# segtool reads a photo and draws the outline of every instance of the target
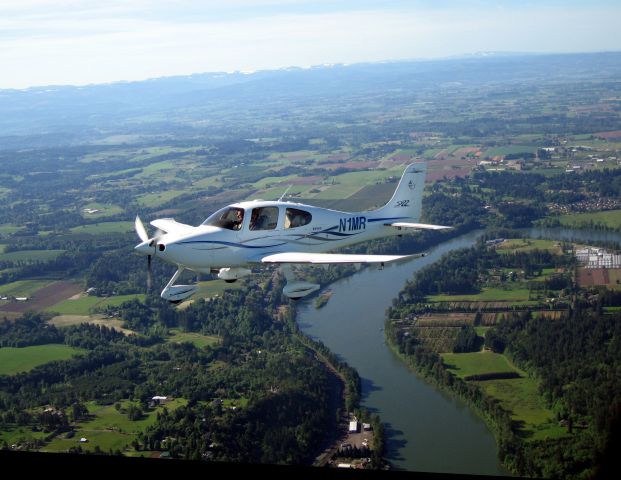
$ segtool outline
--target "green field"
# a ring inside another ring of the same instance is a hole
[[[533,239],[529,238],[523,239],[519,239],[507,239],[496,247],[496,251],[499,253],[507,253],[526,252],[534,250],[547,250],[554,254],[562,254],[558,241],[539,239]]]
[[[17,373],[29,371],[35,367],[55,360],[66,360],[75,355],[83,353],[84,350],[63,345],[57,344],[52,344],[48,345],[43,345],[24,347],[20,348],[6,347],[0,348],[0,375],[12,375]]]
[[[0,443],[7,442],[8,446],[14,444],[21,442],[29,442],[36,439],[41,440],[50,434],[42,431],[33,432],[31,427],[27,426],[10,425],[4,427],[4,430],[0,430]]]
[[[101,218],[105,217],[119,214],[124,212],[123,208],[117,205],[112,204],[94,203],[90,203],[85,205],[81,209],[81,213],[83,217],[88,218]],[[88,213],[84,211],[86,209],[99,210],[94,213]]]
[[[0,286],[0,295],[6,296],[25,297],[29,297],[38,290],[53,282],[50,280],[20,280],[9,283]]]
[[[400,165],[398,169],[388,170],[379,170],[355,172],[348,173],[332,177],[327,182],[328,185],[333,179],[335,184],[318,194],[313,198],[322,199],[344,199],[354,194],[367,185],[373,185],[390,177],[395,176],[399,176],[403,173]]]
[[[558,425],[553,412],[546,407],[538,392],[538,382],[534,379],[528,377],[526,373],[515,367],[504,355],[486,351],[473,353],[445,353],[441,355],[446,366],[458,376],[462,378],[472,375],[493,373],[516,372],[520,374],[521,378],[475,381],[488,395],[500,401],[503,408],[511,412],[513,419],[521,423],[520,428],[525,437],[531,439],[539,439],[559,437],[565,434],[566,430]]]
[[[177,343],[188,342],[194,344],[196,347],[201,348],[218,344],[221,340],[219,337],[213,336],[204,335],[192,332],[183,332],[177,329],[172,329],[168,332],[172,335],[166,341],[173,343]]]
[[[117,221],[113,222],[104,222],[74,227],[69,230],[73,233],[82,234],[91,234],[93,235],[109,233],[123,233],[133,231],[134,227],[133,222],[125,221]]]
[[[187,191],[171,189],[172,190],[166,190],[159,192],[149,193],[141,195],[136,198],[137,203],[144,206],[153,207],[158,207],[185,193],[189,193]]]
[[[430,302],[449,302],[472,301],[501,302],[510,302],[511,304],[520,305],[537,304],[537,301],[529,300],[529,290],[526,288],[520,288],[516,286],[518,288],[507,289],[499,288],[483,287],[480,293],[476,294],[448,295],[444,294],[438,295],[432,295],[428,297]]]
[[[455,374],[461,378],[472,375],[492,373],[516,372],[521,373],[519,370],[512,366],[504,355],[486,351],[481,352],[463,353],[445,353],[441,354],[443,360],[447,367],[452,370]]]
[[[494,380],[477,382],[487,394],[499,400],[504,408],[511,411],[513,419],[522,423],[521,428],[527,438],[534,440],[539,440],[547,438],[555,438],[563,436],[567,433],[566,429],[558,425],[553,412],[547,408],[538,392],[538,382],[532,378],[525,377],[521,378]]]
[[[94,312],[94,308],[104,308],[108,306],[117,306],[127,301],[137,299],[144,302],[145,294],[132,294],[110,297],[82,296],[77,299],[70,299],[64,300],[46,309],[46,311],[53,312],[62,315],[88,315]]]
[[[52,260],[66,251],[64,250],[23,250],[21,251],[17,251],[0,254],[0,261],[10,261],[35,262],[40,261],[42,262]]]
[[[595,226],[604,227],[610,229],[617,230],[621,229],[621,210],[608,210],[610,211],[605,211],[586,213],[579,213],[559,216],[558,218],[562,226],[574,228],[589,228]]]
[[[2,224],[4,225],[0,225],[0,236],[10,236],[23,228],[21,227],[9,224]]]
[[[142,419],[135,421],[129,420],[127,414],[117,410],[113,405],[101,406],[94,402],[88,402],[86,405],[91,417],[89,420],[80,422],[75,429],[75,435],[71,438],[67,438],[63,435],[57,437],[41,450],[47,452],[63,452],[72,447],[80,445],[83,450],[93,451],[97,446],[106,453],[112,450],[122,450],[132,442],[138,434],[156,421],[157,412],[161,412],[164,407],[157,407],[151,411],[146,412]],[[173,410],[187,403],[184,399],[175,399],[166,404],[168,411]],[[121,405],[124,409],[129,405],[130,401],[122,401]],[[85,444],[78,441],[84,437],[88,440]]]

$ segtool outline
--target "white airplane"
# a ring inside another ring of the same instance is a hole
[[[184,270],[206,273],[217,273],[218,277],[230,283],[252,273],[250,267],[262,264],[281,264],[287,282],[282,292],[291,299],[299,299],[319,289],[320,285],[294,279],[290,264],[380,263],[388,262],[425,255],[355,255],[324,252],[378,238],[402,234],[404,228],[440,230],[452,227],[419,223],[426,172],[425,163],[413,163],[407,167],[390,201],[379,209],[355,213],[350,213],[285,201],[248,201],[232,204],[213,213],[199,227],[183,224],[169,218],[158,219],[149,223],[159,230],[151,239],[137,215],[135,227],[141,242],[134,250],[148,256],[148,289],[151,283],[151,258],[155,256],[176,265],[178,269],[161,293],[163,299],[177,304],[197,291],[198,285],[173,285]]]

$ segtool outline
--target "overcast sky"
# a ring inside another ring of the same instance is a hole
[[[575,1],[571,0],[510,1],[476,0],[411,0],[407,1],[347,0],[98,0],[0,0],[0,88],[21,88],[44,85],[78,85],[217,71],[252,71],[293,66],[447,57],[485,51],[530,52],[568,52],[621,51],[621,2],[608,0]]]

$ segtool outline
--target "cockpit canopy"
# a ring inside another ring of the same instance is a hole
[[[278,227],[286,229],[301,227],[310,223],[313,217],[310,212],[296,208],[287,207],[285,211],[283,224],[279,226],[280,208],[277,206],[259,206],[252,208],[245,209],[240,207],[234,207],[228,206],[217,211],[205,220],[201,225],[213,226],[230,230],[241,230],[244,225],[244,219],[246,215],[250,216],[247,227],[250,231],[265,230],[273,230]]]
[[[233,230],[240,230],[242,226],[244,215],[244,209],[236,207],[226,207],[217,211],[205,220],[201,225],[213,226]]]

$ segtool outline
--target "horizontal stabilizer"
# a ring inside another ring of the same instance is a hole
[[[385,224],[385,225],[397,228],[409,228],[418,229],[437,230],[441,230],[453,228],[454,227],[437,225],[417,223],[401,222],[396,222],[394,223]]]
[[[358,263],[378,263],[391,262],[396,260],[412,258],[410,255],[366,255],[344,254],[309,253],[303,252],[286,252],[269,255],[260,259],[261,263],[285,263],[318,264]]]
[[[196,228],[192,226],[185,224],[180,223],[170,218],[164,218],[162,219],[157,219],[150,222],[151,225],[167,233],[174,233],[172,234],[181,233],[185,233]]]

